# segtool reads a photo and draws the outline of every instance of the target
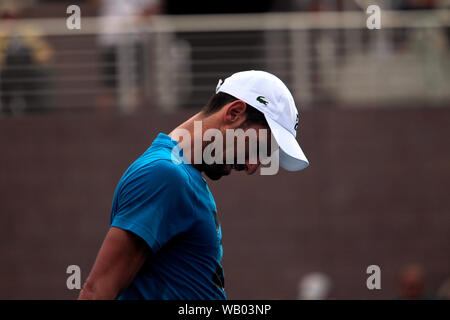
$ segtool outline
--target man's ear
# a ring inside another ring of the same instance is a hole
[[[245,120],[246,104],[243,100],[235,100],[229,104],[225,107],[225,111],[223,114],[223,120],[225,124],[232,125],[230,124],[241,122]]]

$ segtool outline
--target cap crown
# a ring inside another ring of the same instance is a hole
[[[223,83],[219,82],[216,92],[224,92],[244,101],[264,114],[265,116],[270,118],[286,129],[295,137],[299,121],[298,112],[292,95],[284,83],[277,77],[265,71],[250,70],[236,73],[225,79]]]

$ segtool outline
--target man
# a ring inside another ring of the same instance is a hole
[[[149,149],[129,167],[118,184],[114,197],[111,215],[111,227],[104,241],[91,272],[80,294],[79,299],[225,299],[223,270],[220,263],[222,258],[221,231],[215,204],[202,173],[215,181],[233,170],[244,170],[249,174],[255,173],[263,159],[251,160],[249,140],[241,150],[234,150],[232,162],[225,161],[230,152],[230,146],[236,146],[236,136],[230,137],[227,132],[240,130],[241,134],[253,131],[270,130],[280,148],[279,161],[282,167],[290,171],[300,170],[308,166],[308,162],[295,138],[298,121],[298,113],[292,96],[281,80],[269,73],[261,71],[247,71],[234,74],[218,85],[215,94],[203,110],[179,126],[168,135],[159,134]],[[216,161],[212,163],[203,157],[199,162],[195,155],[210,148],[211,141],[194,141],[209,130],[221,133],[227,147],[218,148],[210,154],[216,156]],[[256,138],[268,140],[268,135],[258,134]],[[244,153],[244,161],[236,161]],[[202,132],[196,132],[200,122]]]

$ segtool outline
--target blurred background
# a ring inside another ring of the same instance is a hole
[[[301,113],[298,138],[311,164],[305,171],[292,174],[282,171],[274,176],[236,174],[209,184],[217,203],[223,234],[225,285],[229,299],[450,299],[450,59],[449,0],[397,0],[375,1],[353,0],[267,0],[255,1],[95,0],[76,1],[0,0],[0,299],[74,299],[79,291],[66,289],[66,267],[73,264],[81,266],[82,282],[86,279],[109,225],[109,215],[115,187],[125,169],[147,149],[159,131],[167,133],[202,107],[214,92],[218,80],[240,70],[261,69],[275,74],[290,87]],[[366,8],[373,3],[381,7],[381,30],[368,30]],[[381,270],[381,290],[367,290],[367,266],[378,265]],[[81,8],[81,29],[68,30],[66,7],[75,4]]]

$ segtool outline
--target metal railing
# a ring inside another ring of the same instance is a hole
[[[316,104],[327,103],[339,105],[388,105],[419,103],[446,105],[450,102],[449,16],[447,10],[429,10],[427,11],[403,12],[382,11],[380,30],[367,30],[366,25],[367,14],[359,12],[289,13],[188,16],[155,16],[144,20],[133,17],[112,19],[94,18],[82,18],[81,30],[68,30],[64,19],[33,19],[17,21],[14,26],[0,21],[0,103],[3,110],[116,106],[125,112],[131,112],[138,106],[153,104],[167,111],[190,106],[201,107],[213,93],[218,80],[238,71],[252,69],[263,69],[275,74],[285,81],[300,107],[311,108]],[[105,42],[105,23],[120,24]]]

